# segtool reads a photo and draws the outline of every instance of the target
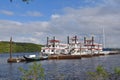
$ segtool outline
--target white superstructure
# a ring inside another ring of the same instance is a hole
[[[48,40],[48,44],[46,46],[42,47],[41,52],[44,54],[50,54],[48,55],[57,54],[67,54],[68,53],[67,48],[68,44],[60,43],[60,41],[59,40],[51,39],[53,40]]]

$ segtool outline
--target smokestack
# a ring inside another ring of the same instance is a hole
[[[86,37],[84,37],[84,44],[86,44]]]
[[[53,38],[53,47],[55,47],[55,35]]]
[[[67,38],[67,44],[69,44],[69,35]]]
[[[47,37],[47,46],[46,44],[47,48],[49,44],[49,37]]]
[[[92,46],[94,43],[94,36],[92,36]]]
[[[54,35],[53,40],[55,40],[55,36]]]
[[[75,36],[75,44],[77,41],[77,36]]]

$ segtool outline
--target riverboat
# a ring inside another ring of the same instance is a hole
[[[43,48],[42,46],[41,53],[44,54],[52,55],[59,54],[68,54],[68,44],[62,43],[60,43],[60,40],[56,40],[55,37],[54,38],[50,40],[47,38],[47,43]]]
[[[69,38],[69,35],[67,38],[67,43],[61,43],[60,40],[55,39],[55,37],[52,37],[54,38],[49,40],[49,38],[47,38],[47,43],[43,48],[42,46],[41,52],[42,54],[46,54],[50,56],[50,57],[54,55],[56,56],[56,54],[59,58],[59,56],[62,57],[62,56],[66,58],[67,58],[68,55],[72,57],[72,55],[77,55],[83,57],[81,56],[86,57],[97,56],[101,55],[105,55],[109,54],[109,51],[105,52],[107,51],[103,51],[103,45],[99,43],[96,43],[93,35],[91,38],[84,37],[83,41],[79,41],[78,37],[76,36]]]

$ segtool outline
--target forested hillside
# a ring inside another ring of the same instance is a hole
[[[22,52],[40,52],[41,48],[41,45],[30,43],[24,43],[16,42],[12,42],[12,51],[13,53]],[[5,41],[1,41],[0,44],[0,53],[9,53],[10,49],[10,42]]]

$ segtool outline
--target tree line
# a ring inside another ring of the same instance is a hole
[[[31,43],[24,43],[16,42],[12,42],[12,53],[25,52],[40,52],[41,51],[41,47],[42,45]],[[0,53],[9,53],[10,51],[10,42],[5,41],[1,41],[0,44]]]

